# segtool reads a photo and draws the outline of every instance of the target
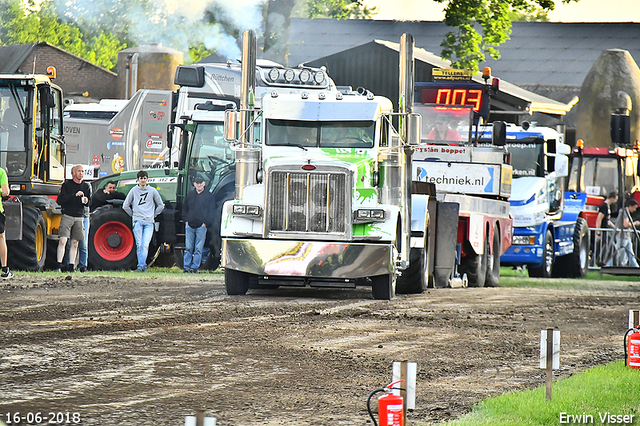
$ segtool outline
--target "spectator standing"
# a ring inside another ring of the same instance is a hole
[[[611,191],[608,195],[604,202],[599,206],[598,214],[596,220],[596,228],[612,228],[616,225],[610,220],[611,214],[611,205],[616,203],[618,200],[618,195],[616,191]]]
[[[4,208],[1,201],[0,204],[0,253],[1,271],[0,278],[5,279],[11,279],[15,275],[9,270],[7,262],[8,260],[5,229],[6,225],[6,218],[4,214]],[[0,185],[2,198],[8,197],[10,192],[8,184],[8,179],[6,171],[2,168],[0,168]]]
[[[185,222],[185,249],[183,261],[184,273],[197,273],[202,260],[203,250],[207,234],[207,230],[212,224],[208,222],[213,198],[209,192],[205,191],[205,183],[203,178],[196,178],[194,181],[194,190],[188,193],[184,204],[183,215],[183,219]]]
[[[161,197],[156,189],[148,185],[148,173],[144,170],[137,172],[137,179],[138,185],[132,188],[126,197],[123,206],[124,211],[132,217],[134,237],[136,241],[138,265],[135,272],[144,272],[148,269],[146,262],[148,254],[149,245],[153,236],[155,217],[163,211],[164,207]]]
[[[639,266],[634,253],[631,236],[631,232],[625,231],[629,229],[635,231],[635,227],[640,226],[640,221],[633,221],[632,216],[638,208],[638,203],[633,199],[630,198],[625,201],[624,208],[619,212],[615,226],[616,230],[615,245],[615,251],[612,258],[608,261],[606,266],[622,266],[638,268]]]
[[[98,208],[110,204],[109,201],[114,200],[125,200],[126,196],[122,193],[116,190],[117,183],[111,180],[107,181],[103,189],[99,190],[92,196],[90,206],[90,211],[93,212]]]
[[[85,206],[89,205],[89,198],[91,191],[89,184],[83,181],[84,175],[84,169],[82,165],[74,165],[71,170],[72,179],[65,181],[61,186],[57,200],[62,209],[62,215],[59,228],[59,241],[57,249],[57,263],[59,272],[63,270],[62,262],[64,257],[67,240],[71,241],[69,249],[69,262],[68,271],[75,272],[75,261],[78,248],[78,242],[85,239],[84,216]]]

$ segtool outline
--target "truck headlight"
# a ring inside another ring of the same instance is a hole
[[[512,244],[515,245],[531,245],[535,244],[535,239],[536,239],[535,235],[513,235],[512,240]]]
[[[237,216],[245,216],[260,217],[262,213],[262,210],[260,206],[251,205],[233,204],[233,214]]]
[[[385,220],[385,211],[382,209],[359,209],[354,212],[354,222],[358,223],[373,222],[381,222]]]

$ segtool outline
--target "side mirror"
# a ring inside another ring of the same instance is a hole
[[[224,140],[228,142],[235,142],[237,139],[237,124],[238,114],[237,110],[233,109],[225,110],[224,127]]]
[[[421,140],[421,133],[422,119],[421,115],[416,113],[412,113],[407,116],[407,137],[409,145],[415,146],[420,144]]]
[[[571,153],[571,147],[567,144],[562,143],[558,143],[557,145],[556,143],[556,152],[557,154],[568,155]]]
[[[565,155],[557,155],[554,159],[554,170],[557,177],[564,177],[568,176],[569,172],[569,158]]]
[[[506,142],[506,123],[503,121],[494,121],[492,127],[492,144],[495,146],[505,146]]]

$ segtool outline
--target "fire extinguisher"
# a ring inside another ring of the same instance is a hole
[[[640,324],[634,328],[630,328],[625,334],[624,340],[625,360],[625,365],[634,368],[640,368]]]
[[[373,421],[374,426],[379,426],[371,409],[370,403],[373,396],[378,393],[385,392],[385,395],[378,397],[378,415],[380,422],[380,426],[404,426],[404,402],[402,396],[391,393],[394,390],[405,390],[401,388],[395,388],[392,386],[403,381],[400,380],[390,384],[386,387],[377,389],[371,392],[367,401],[367,408],[370,416]]]

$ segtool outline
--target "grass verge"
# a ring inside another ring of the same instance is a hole
[[[531,390],[509,393],[480,402],[469,414],[445,424],[452,426],[478,426],[482,425],[501,426],[538,426],[587,423],[594,424],[625,424],[640,425],[640,370],[629,368],[624,365],[624,360],[605,365],[594,367],[580,374],[554,382],[551,401],[546,401],[546,390],[544,386]]]

